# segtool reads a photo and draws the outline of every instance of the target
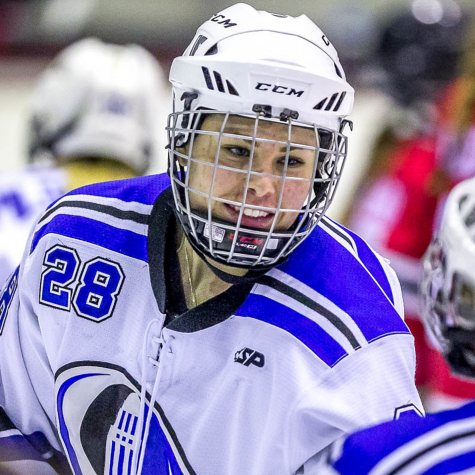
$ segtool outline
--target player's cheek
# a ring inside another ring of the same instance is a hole
[[[282,203],[281,208],[300,210],[304,205],[308,196],[310,182],[302,181],[286,180],[284,188]],[[289,228],[299,216],[299,212],[280,212],[280,228]]]
[[[310,187],[310,181],[286,180],[284,188],[283,203],[285,203],[285,208],[296,209],[301,209],[307,199]]]

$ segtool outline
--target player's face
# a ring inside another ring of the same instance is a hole
[[[244,204],[267,208],[278,208],[281,195],[280,209],[293,211],[278,213],[275,230],[282,231],[290,228],[308,197],[314,172],[315,150],[295,147],[290,148],[286,179],[282,179],[286,159],[287,149],[286,143],[289,139],[289,128],[287,124],[264,121],[259,121],[256,137],[284,143],[256,141],[252,161],[251,171],[256,173],[249,176],[248,189]],[[207,195],[212,194],[211,208],[212,216],[229,222],[238,222],[240,206],[219,201],[219,199],[243,203],[252,145],[251,139],[222,136],[220,144],[218,135],[197,134],[190,156],[205,163],[192,162],[189,177],[189,187]],[[270,229],[276,212],[246,208],[241,221],[242,226],[258,229]],[[254,119],[230,116],[223,132],[251,137],[254,135],[255,123]],[[290,140],[292,144],[316,147],[316,139],[314,130],[301,127],[292,127]],[[211,114],[204,121],[200,130],[219,132],[223,124],[223,115]],[[206,213],[208,209],[208,197],[195,192],[190,191],[191,207]],[[213,168],[219,145],[219,168]]]

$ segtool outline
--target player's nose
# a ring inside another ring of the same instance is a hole
[[[253,167],[249,180],[249,190],[253,196],[260,197],[269,196],[275,194],[279,186],[281,179],[275,175],[275,173],[271,165],[266,164]]]

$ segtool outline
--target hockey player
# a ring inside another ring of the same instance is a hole
[[[42,74],[33,93],[30,115],[29,141],[30,145],[29,161],[35,164],[19,171],[2,174],[0,178],[0,287],[21,259],[29,231],[40,213],[52,202],[70,190],[90,183],[127,178],[144,174],[157,156],[156,147],[160,110],[164,109],[163,102],[164,79],[158,62],[142,47],[135,45],[122,46],[107,44],[95,38],[89,38],[77,42],[65,49]]]
[[[350,436],[343,442],[337,442],[325,469],[318,470],[318,474],[346,474],[350,475],[368,474],[443,475],[457,473],[475,473],[475,402],[471,402],[459,408],[419,418],[413,413],[401,414],[400,419],[367,429]],[[475,211],[475,178],[460,183],[451,193],[447,201],[440,230],[427,252],[424,261],[424,276],[421,288],[425,302],[423,315],[425,322],[437,345],[454,372],[465,377],[475,378],[475,243],[473,231]]]
[[[64,454],[75,474],[294,474],[319,458],[322,450],[340,436],[362,426],[393,418],[402,406],[422,411],[414,382],[414,341],[403,321],[400,289],[394,273],[360,238],[324,217],[338,183],[347,149],[346,116],[351,112],[354,91],[347,82],[335,50],[321,30],[304,15],[296,18],[259,11],[239,3],[206,20],[183,55],[175,59],[169,75],[174,89],[174,112],[169,119],[169,172],[162,175],[89,186],[72,192],[52,205],[33,228],[21,266],[8,282],[2,298],[0,349],[1,404],[9,423],[24,435],[43,434],[42,453]]]

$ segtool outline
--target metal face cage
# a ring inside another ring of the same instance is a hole
[[[342,172],[347,153],[347,138],[341,131],[304,123],[287,117],[283,120],[266,117],[260,113],[245,115],[234,115],[229,112],[202,110],[176,112],[169,115],[167,128],[169,144],[169,170],[177,215],[190,242],[199,253],[223,264],[245,268],[264,269],[283,261],[312,231],[332,201]]]
[[[421,280],[420,289],[422,312],[425,324],[432,341],[441,352],[446,353],[449,349],[450,345],[444,335],[444,331],[447,326],[447,296],[444,290],[446,267],[446,253],[440,240],[434,240],[431,244],[423,260],[423,275]]]
[[[475,283],[469,276],[459,272],[448,272],[447,267],[447,253],[441,241],[435,240],[429,248],[423,260],[424,270],[421,286],[424,322],[432,341],[447,360],[453,371],[458,374],[464,376],[475,377]]]

